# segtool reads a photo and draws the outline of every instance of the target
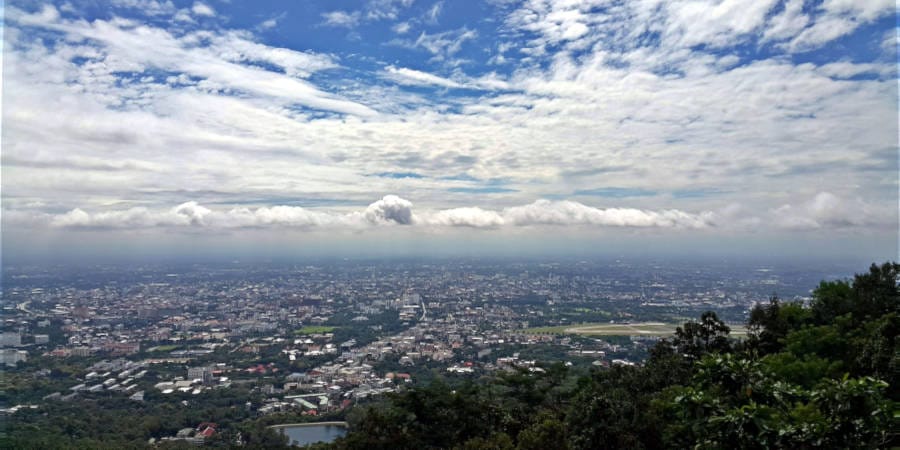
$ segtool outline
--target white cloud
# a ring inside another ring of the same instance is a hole
[[[528,205],[509,208],[504,211],[504,217],[511,223],[518,225],[592,225],[626,227],[673,227],[700,228],[709,226],[709,218],[704,214],[696,215],[676,210],[647,211],[631,208],[612,208],[602,209],[590,207],[580,203],[571,201],[559,201],[539,200]]]
[[[201,226],[204,225],[204,218],[209,215],[212,211],[198,204],[194,201],[190,201],[177,206],[170,212],[177,217],[185,217],[191,225]]]
[[[881,47],[882,51],[891,56],[896,56],[897,54],[898,48],[900,48],[900,35],[895,28],[884,33],[883,38],[881,42]]]
[[[769,12],[778,0],[758,0],[749,2],[737,0],[724,0],[726,1],[674,2],[667,5],[669,15],[666,34],[681,45],[686,47],[703,44],[715,47],[722,47],[735,44],[748,35],[755,32],[762,27]]]
[[[215,230],[250,228],[292,228],[302,230],[328,229],[363,230],[373,227],[399,225],[420,229],[433,229],[461,227],[494,230],[518,227],[532,228],[549,227],[606,228],[711,229],[732,233],[852,229],[871,228],[888,229],[894,225],[895,216],[864,201],[843,199],[828,192],[821,192],[797,205],[787,204],[761,213],[737,204],[731,204],[717,211],[688,212],[675,209],[653,210],[625,207],[599,208],[572,201],[537,200],[529,204],[494,210],[472,207],[414,211],[412,202],[395,195],[388,195],[361,210],[343,212],[282,205],[267,207],[212,210],[193,201],[183,203],[166,210],[152,210],[142,207],[90,213],[78,208],[62,214],[49,214],[25,205],[16,209],[4,209],[4,224],[38,229],[45,227],[68,229],[113,229],[136,230],[152,228],[199,228]]]
[[[278,24],[279,20],[284,17],[284,14],[264,21],[260,23],[258,27],[265,30],[275,28]]]
[[[408,225],[413,224],[412,203],[407,200],[394,195],[387,195],[382,199],[375,202],[368,206],[363,214],[365,218],[368,222],[377,224],[382,223],[395,223],[403,225]]]
[[[439,211],[427,217],[426,221],[427,225],[442,226],[484,228],[495,228],[504,225],[506,222],[502,214],[495,211],[486,210],[476,207],[463,207]]]
[[[191,16],[190,11],[186,7],[177,11],[173,17],[172,20],[177,23],[184,24],[197,24],[196,20]]]
[[[333,57],[327,55],[303,52],[282,48],[272,47],[254,42],[251,35],[244,32],[230,31],[211,38],[211,50],[223,59],[232,62],[247,62],[251,63],[266,62],[284,70],[287,75],[305,78],[316,72],[328,69],[337,68],[338,64]]]
[[[38,25],[66,33],[72,39],[87,39],[101,45],[101,52],[105,54],[105,63],[112,61],[127,63],[130,67],[118,70],[142,71],[146,67],[187,74],[204,79],[201,86],[212,91],[231,90],[298,103],[314,108],[348,114],[370,116],[376,113],[369,108],[322,91],[310,84],[294,77],[307,75],[313,71],[334,67],[333,61],[328,57],[261,45],[248,40],[243,34],[234,32],[218,35],[207,33],[198,33],[177,37],[165,30],[118,20],[86,22],[59,20],[59,16],[43,11],[35,16],[11,8],[9,19],[24,24]],[[264,61],[283,67],[287,75],[247,65],[234,63],[243,61]],[[211,40],[213,45],[203,45]]]
[[[251,227],[350,228],[406,223],[410,228],[456,226],[503,229],[544,226],[751,229],[760,228],[862,229],[890,222],[872,210],[896,211],[896,86],[894,60],[860,62],[837,51],[825,64],[797,64],[777,52],[827,17],[880,17],[882,9],[841,4],[804,12],[796,2],[771,7],[761,19],[755,4],[742,18],[731,2],[696,3],[723,19],[705,30],[683,2],[630,2],[610,9],[596,2],[533,2],[512,13],[502,30],[506,44],[494,46],[506,65],[500,72],[468,77],[462,65],[450,71],[445,63],[466,48],[482,48],[481,36],[466,28],[436,33],[409,34],[397,44],[429,52],[439,64],[406,66],[401,61],[353,67],[358,55],[335,55],[267,46],[250,32],[227,29],[166,29],[123,18],[78,21],[48,5],[30,14],[7,6],[4,64],[4,167],[4,205],[42,204],[31,220],[62,226],[108,226],[117,223],[180,227],[233,228]],[[288,206],[219,209],[210,205],[279,205],[283,198],[367,204],[373,192],[403,192],[421,209],[383,200],[370,211],[321,210]],[[567,198],[577,191],[603,191],[607,186],[658,193],[629,198],[576,196],[605,203],[601,209],[574,202],[532,201],[536,198]],[[748,61],[728,44],[763,39],[772,59]],[[483,89],[422,96],[416,85]],[[188,197],[209,210],[169,208]],[[684,46],[699,42],[720,47],[712,53]],[[864,220],[828,215],[845,210],[863,214]],[[370,174],[408,172],[418,176],[396,179]],[[817,205],[809,200],[825,190],[842,201],[836,203],[825,195]],[[678,196],[702,183],[706,191]],[[21,211],[5,210],[4,217],[24,216]],[[895,34],[884,40],[893,52]],[[356,20],[370,20],[364,7]],[[865,208],[851,199],[867,198]],[[67,216],[56,213],[79,206]]]
[[[819,67],[819,71],[824,75],[835,78],[849,78],[864,74],[870,74],[887,77],[892,76],[892,69],[881,64],[863,63],[836,62],[825,64]]]
[[[867,22],[877,19],[895,10],[896,4],[893,0],[869,0],[865,1],[849,0],[825,0],[821,8],[829,14],[842,14],[857,18],[862,21]]]
[[[324,20],[324,24],[330,26],[352,28],[356,27],[359,23],[360,19],[360,12],[330,11],[332,12],[323,13],[322,16]]]
[[[786,204],[774,209],[770,212],[772,221],[781,227],[796,230],[808,230],[826,228],[854,228],[868,226],[890,226],[892,221],[890,212],[876,208],[861,200],[848,200],[840,198],[830,192],[820,192],[811,199],[797,206]]]
[[[401,22],[396,24],[392,26],[391,30],[398,34],[404,34],[411,30],[411,24],[407,21],[403,22]]]
[[[163,1],[151,0],[112,0],[111,2],[112,6],[119,8],[139,9],[143,14],[151,16],[168,15],[174,14],[176,12],[176,8],[170,0]]]
[[[21,11],[14,7],[5,10],[9,19],[17,20],[23,24],[34,25],[41,25],[54,22],[60,19],[59,11],[52,5],[46,4],[41,6],[41,10],[32,14],[28,14]]]
[[[369,0],[365,6],[366,14],[366,18],[369,20],[392,20],[396,19],[402,10],[411,6],[414,2],[414,0]]]
[[[789,42],[787,48],[793,52],[808,51],[820,47],[826,43],[834,40],[852,32],[859,24],[839,17],[825,17],[817,20],[815,24],[805,29]]]
[[[346,213],[324,212],[289,206],[260,207],[254,210],[247,208],[236,208],[225,211],[213,211],[192,200],[165,211],[155,212],[142,207],[94,213],[90,213],[78,208],[57,216],[39,215],[49,219],[49,226],[65,228],[120,228],[185,227],[232,228],[278,226],[306,228],[315,227],[358,227],[396,224],[425,227],[458,227],[495,228],[503,226],[589,226],[622,227],[700,228],[711,226],[711,213],[692,214],[677,210],[649,211],[630,208],[594,208],[577,202],[540,200],[527,205],[507,208],[501,211],[486,210],[476,207],[465,207],[415,213],[411,202],[395,195],[387,195],[363,210]]]
[[[306,228],[332,226],[336,218],[329,214],[309,210],[301,207],[285,206],[276,206],[269,208],[264,207],[251,211],[245,208],[230,210],[227,215],[232,221],[228,225],[235,226],[284,226]],[[242,218],[244,222],[238,219]]]
[[[194,2],[194,3],[191,9],[194,14],[198,16],[214,17],[216,14],[214,9],[208,5],[204,3],[200,2]]]
[[[443,8],[443,1],[438,1],[432,5],[429,9],[426,15],[427,21],[432,24],[436,24],[441,13]]]
[[[589,26],[602,19],[600,16],[594,16],[587,12],[600,3],[596,1],[578,2],[569,2],[546,0],[532,0],[525,2],[522,8],[513,11],[506,20],[510,26],[536,34],[539,37],[531,41],[532,46],[536,47],[538,52],[543,53],[547,45],[557,45],[580,38],[589,32]]]
[[[860,1],[848,0],[826,0],[818,8],[814,23],[795,36],[785,46],[790,52],[799,52],[812,50],[851,33],[861,26],[892,13],[896,11],[896,5],[894,1],[886,0]]]
[[[421,48],[434,55],[433,59],[437,61],[444,61],[453,56],[461,50],[463,45],[468,41],[474,40],[478,35],[475,30],[464,27],[455,30],[451,30],[433,34],[429,34],[423,31],[414,41],[408,40],[397,40],[391,41],[391,43],[409,48]]]
[[[236,208],[225,211],[213,211],[192,201],[184,203],[166,211],[151,211],[142,207],[118,211],[109,211],[90,214],[80,209],[75,209],[66,213],[49,218],[49,225],[56,228],[111,229],[137,229],[163,227],[198,227],[218,229],[273,227],[290,227],[304,229],[321,227],[352,226],[354,221],[348,217],[313,211],[301,207],[285,206],[263,207],[253,210],[246,208]]]
[[[324,24],[330,26],[353,28],[365,21],[395,20],[403,9],[408,8],[413,2],[413,0],[369,0],[364,6],[362,10],[350,11],[346,11],[338,10],[325,13],[321,15],[325,20]],[[396,31],[401,34],[406,31]]]
[[[464,86],[452,80],[441,77],[428,73],[406,68],[399,68],[392,66],[388,66],[384,69],[387,77],[401,84],[418,85],[432,85],[451,88],[459,88]]]
[[[790,0],[784,4],[783,10],[771,19],[768,27],[764,30],[763,37],[763,41],[787,39],[794,36],[806,27],[810,19],[803,11],[804,0]]]

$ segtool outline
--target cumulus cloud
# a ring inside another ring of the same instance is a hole
[[[167,211],[152,211],[143,207],[137,207],[124,210],[104,211],[91,214],[79,208],[57,216],[50,216],[50,226],[64,228],[118,228],[135,229],[139,228],[191,226],[202,227],[211,225],[206,218],[214,213],[210,210],[192,201],[175,206]]]
[[[394,195],[388,195],[383,198],[369,205],[363,214],[366,220],[374,224],[385,223],[394,223],[404,225],[409,225],[413,223],[412,202]]]
[[[810,20],[809,16],[803,13],[803,0],[789,0],[784,6],[782,11],[770,19],[770,26],[763,32],[763,41],[784,39],[794,36],[806,27]]]
[[[710,218],[708,214],[696,215],[677,210],[649,211],[630,208],[610,208],[604,209],[591,207],[574,201],[560,201],[538,200],[532,204],[504,209],[504,217],[510,222],[517,225],[592,225],[622,227],[657,227],[702,228],[710,225]]]
[[[502,214],[495,211],[486,210],[476,207],[463,207],[439,211],[427,217],[426,221],[427,225],[461,227],[486,228],[497,228],[507,223]]]
[[[293,206],[276,206],[272,207],[261,207],[254,210],[247,208],[238,208],[232,209],[217,216],[218,224],[224,228],[235,228],[278,227],[291,227],[304,229],[322,227],[332,227],[346,221],[341,216],[310,210],[306,208]]]
[[[204,218],[209,215],[212,211],[199,205],[196,201],[192,201],[181,204],[172,210],[172,214],[177,217],[183,217],[192,225],[200,226],[204,225]]]
[[[688,212],[676,209],[651,210],[636,208],[598,208],[574,201],[557,201],[542,199],[527,204],[495,210],[472,207],[414,211],[413,202],[395,195],[387,195],[361,210],[345,212],[282,205],[252,209],[244,207],[216,210],[205,207],[194,201],[185,202],[167,210],[156,210],[140,207],[91,213],[79,208],[57,215],[24,209],[4,209],[4,222],[16,226],[82,229],[202,228],[207,229],[290,228],[305,230],[326,229],[364,230],[368,228],[399,225],[419,229],[430,229],[459,227],[492,230],[514,227],[643,228],[674,229],[716,229],[730,231],[850,229],[862,227],[888,227],[895,218],[863,201],[844,199],[828,192],[821,192],[813,197],[796,204],[786,204],[760,213],[735,203],[715,211]]]
[[[330,11],[332,12],[323,13],[322,16],[324,20],[324,24],[330,26],[352,28],[359,24],[360,18],[360,14],[356,12],[349,13],[344,11]]]
[[[204,3],[200,2],[195,2],[191,9],[194,14],[200,16],[214,17],[216,14],[214,9],[208,5]]]
[[[896,3],[891,0],[855,1],[851,0],[825,0],[817,9],[817,14],[812,24],[804,28],[785,44],[786,48],[793,52],[812,50],[841,37],[848,35],[861,26],[892,13],[896,10]]]
[[[809,230],[827,228],[849,228],[873,225],[884,225],[890,223],[891,219],[887,215],[887,211],[880,210],[861,200],[851,200],[843,199],[829,192],[820,192],[811,199],[798,205],[786,204],[774,209],[770,212],[772,221],[783,228],[798,230]]]
[[[709,213],[692,214],[676,210],[653,211],[625,208],[594,208],[577,202],[540,200],[530,204],[496,211],[473,207],[465,207],[414,213],[412,202],[395,195],[388,195],[370,204],[365,210],[345,213],[318,211],[292,206],[261,207],[256,209],[242,208],[214,211],[193,201],[183,203],[168,210],[154,211],[141,207],[124,210],[90,213],[78,208],[59,215],[43,215],[51,226],[61,228],[119,228],[184,227],[233,228],[279,226],[304,228],[325,227],[360,227],[384,225],[400,225],[428,227],[455,227],[496,228],[504,226],[582,226],[696,228],[710,226]]]

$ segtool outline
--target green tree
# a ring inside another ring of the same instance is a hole
[[[521,431],[517,437],[517,450],[541,450],[553,448],[561,450],[567,450],[568,446],[566,440],[566,429],[564,424],[557,418],[548,414],[542,414],[533,425]]]
[[[854,303],[853,294],[853,290],[850,283],[846,281],[822,281],[817,288],[813,291],[811,307],[812,318],[816,324],[827,324],[831,323],[838,317],[852,312]]]
[[[708,311],[701,315],[700,321],[690,321],[676,328],[673,343],[680,353],[684,354],[695,360],[710,352],[726,352],[731,350],[731,345],[728,338],[730,327],[720,320],[714,312]]]
[[[748,328],[750,332],[748,347],[762,355],[775,353],[783,349],[783,340],[791,330],[797,329],[809,322],[811,312],[799,302],[783,302],[776,296],[770,297],[769,304],[758,304],[751,310],[748,322]]]

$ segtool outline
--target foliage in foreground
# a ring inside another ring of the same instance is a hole
[[[748,323],[749,335],[745,341],[730,340],[728,327],[711,312],[678,328],[673,339],[660,341],[643,367],[615,367],[580,376],[561,365],[547,366],[544,373],[514,372],[452,388],[440,380],[390,396],[386,401],[355,410],[350,416],[351,433],[326,447],[342,449],[456,448],[461,449],[726,448],[888,448],[900,445],[897,416],[898,330],[900,326],[899,264],[886,263],[848,281],[821,282],[808,305],[774,299],[753,309]]]

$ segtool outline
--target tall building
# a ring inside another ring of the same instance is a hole
[[[202,367],[194,367],[188,368],[188,372],[187,377],[189,380],[200,379],[204,384],[208,384],[212,383],[213,379],[213,368],[208,366]]]

